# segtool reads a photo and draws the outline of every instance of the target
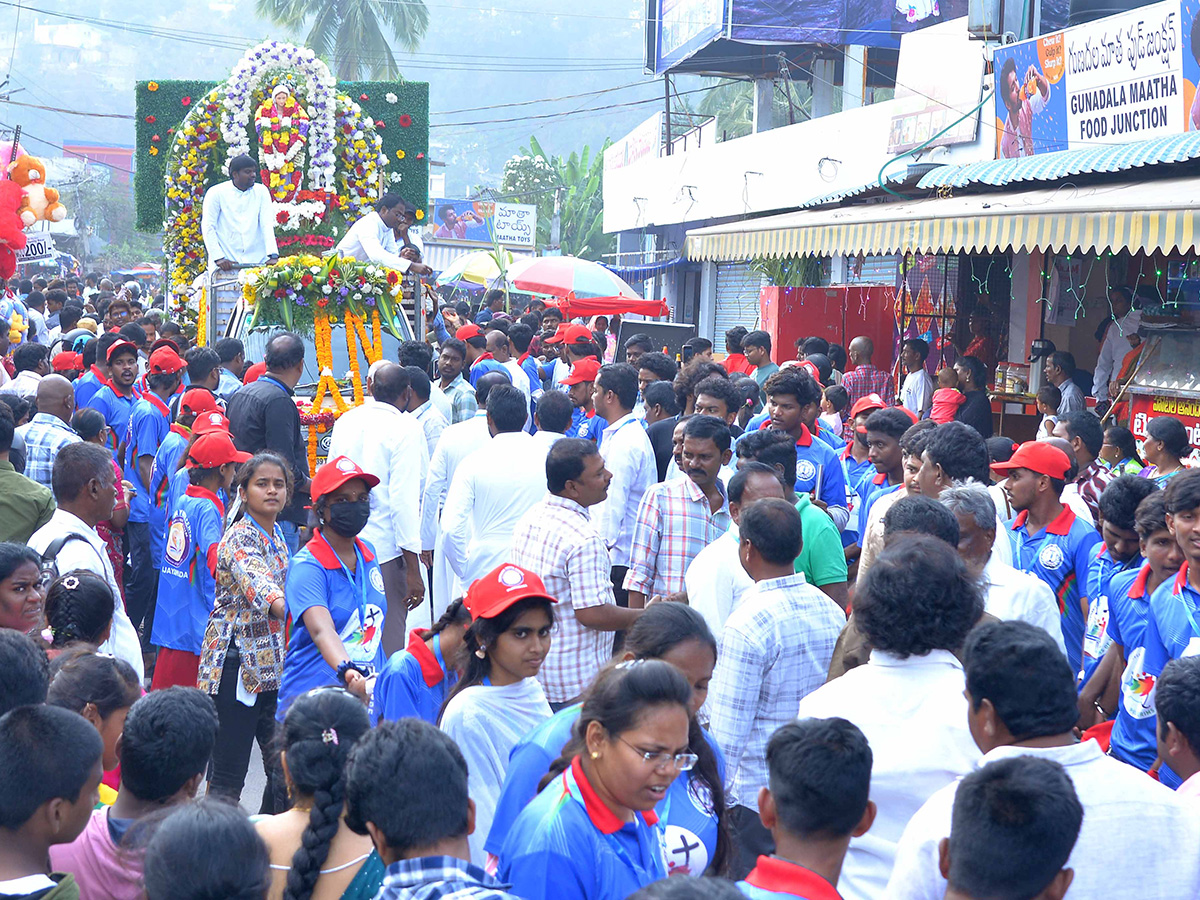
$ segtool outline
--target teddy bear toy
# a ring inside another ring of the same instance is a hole
[[[16,272],[16,253],[26,247],[27,239],[18,210],[24,200],[20,186],[12,181],[0,181],[0,279],[7,279]]]
[[[25,201],[20,211],[21,218],[26,227],[39,220],[61,222],[66,216],[66,208],[59,201],[59,194],[57,190],[45,186],[46,172],[44,164],[38,158],[27,155],[20,155],[8,168],[11,180],[22,187]]]

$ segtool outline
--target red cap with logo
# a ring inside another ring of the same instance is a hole
[[[370,489],[379,484],[380,479],[374,475],[366,472],[347,456],[338,456],[319,467],[310,484],[310,495],[314,501],[332,492],[351,480],[362,479]]]
[[[237,450],[230,435],[226,432],[216,431],[198,436],[189,449],[185,464],[187,468],[216,468],[229,463],[241,463],[251,459],[251,454]]]
[[[551,344],[555,344],[562,343],[567,332],[572,327],[569,324],[560,322],[553,336],[545,339],[544,343]]]
[[[854,403],[850,412],[850,419],[852,420],[863,413],[886,408],[887,405],[878,393],[871,393],[861,398]]]
[[[455,333],[455,338],[463,341],[483,335],[479,325],[473,323],[469,323],[458,328]]]
[[[1051,444],[1041,441],[1029,441],[1020,445],[1008,461],[993,463],[991,468],[999,472],[1008,472],[1022,468],[1055,479],[1063,480],[1071,467],[1071,461],[1065,452]]]
[[[113,344],[108,350],[106,354],[106,361],[111,363],[116,355],[123,352],[130,352],[136,356],[138,352],[138,348],[133,342],[126,340],[122,340]]]
[[[558,601],[549,595],[540,577],[533,572],[506,562],[473,582],[465,595],[464,604],[474,620],[495,617],[521,600],[532,597],[544,598],[552,602]]]
[[[68,351],[64,351],[55,355],[52,362],[53,371],[59,373],[70,371],[79,371],[84,368],[83,364],[82,353]]]
[[[206,389],[194,388],[184,392],[179,401],[179,408],[181,412],[186,411],[196,415],[209,412],[221,412],[213,394]]]
[[[566,386],[595,381],[601,366],[599,360],[589,357],[580,360],[573,364],[569,374],[561,383]]]
[[[173,347],[161,347],[150,354],[148,365],[148,374],[175,374],[187,368],[187,364],[178,354]]]
[[[229,433],[229,421],[220,411],[212,411],[199,414],[194,421],[191,428],[193,434],[199,436],[215,432]]]

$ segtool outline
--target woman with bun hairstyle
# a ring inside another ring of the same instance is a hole
[[[623,900],[636,890],[667,875],[663,827],[654,809],[662,802],[679,774],[695,767],[696,756],[689,748],[691,688],[678,668],[662,660],[625,660],[601,673],[587,694],[563,757],[565,769],[554,773],[539,795],[519,814],[505,840],[500,854],[498,878],[511,885],[511,893],[529,900]]]
[[[332,686],[312,690],[296,698],[285,717],[280,732],[282,766],[293,808],[285,812],[258,820],[255,827],[269,849],[273,879],[268,900],[369,900],[378,892],[385,867],[374,851],[370,837],[353,833],[344,823],[345,779],[346,760],[354,744],[371,728],[363,702],[343,688]]]
[[[77,645],[88,645],[94,649],[108,639],[112,627],[114,604],[113,592],[106,579],[86,570],[75,570],[62,575],[51,584],[46,596],[45,615],[50,645],[46,653],[51,661],[71,647]]]
[[[471,862],[483,868],[486,862],[486,841],[513,746],[552,714],[537,675],[550,648],[554,598],[550,597],[538,575],[512,564],[503,564],[472,583],[463,602],[473,618],[459,655],[461,677],[441,712],[439,726],[458,744],[468,765],[470,795],[476,804],[475,831],[470,836]]]

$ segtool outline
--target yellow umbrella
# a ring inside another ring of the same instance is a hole
[[[447,285],[466,288],[490,285],[502,277],[503,273],[497,261],[496,253],[492,251],[478,251],[462,255],[457,258],[442,272],[437,277],[436,281],[439,286]],[[502,250],[505,269],[513,263],[514,258],[510,251]]]

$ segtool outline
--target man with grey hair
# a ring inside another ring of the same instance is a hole
[[[1001,620],[1020,620],[1044,629],[1065,654],[1065,647],[1057,602],[1049,586],[1039,578],[1010,566],[992,552],[996,534],[996,509],[988,489],[977,481],[944,488],[937,499],[952,512],[958,520],[960,532],[958,551],[970,573],[980,581],[985,601],[985,611]]]

